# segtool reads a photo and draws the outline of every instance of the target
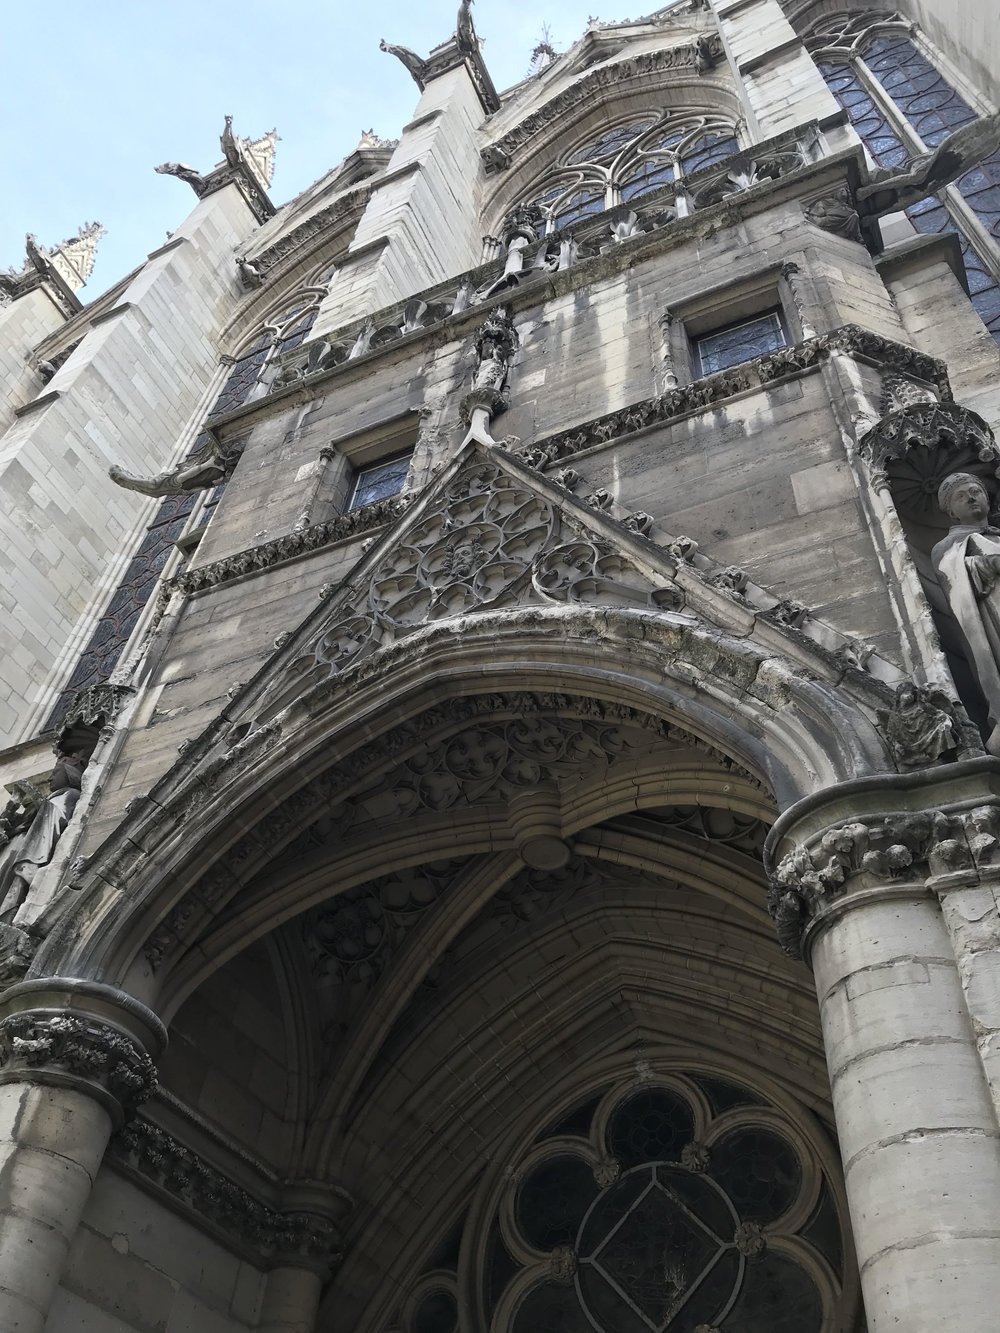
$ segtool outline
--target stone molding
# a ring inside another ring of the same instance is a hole
[[[155,1059],[166,1044],[166,1031],[157,1016],[129,995],[98,983],[62,978],[24,981],[7,989],[0,1000],[0,1083],[31,1082],[71,1088],[94,1098],[108,1111],[114,1125],[119,1128],[156,1089]]]
[[[362,186],[352,190],[325,208],[318,211],[284,234],[259,253],[247,255],[263,276],[286,258],[306,246],[311,240],[319,239],[326,243],[329,239],[329,230],[337,223],[351,217],[360,218],[372,195],[373,183],[369,180]]]
[[[499,171],[509,167],[516,151],[563,118],[567,112],[585,102],[590,102],[604,90],[615,89],[621,83],[644,75],[673,70],[696,72],[700,69],[704,57],[697,41],[633,54],[613,63],[594,70],[558,94],[495,141],[482,150],[481,155],[488,171]],[[714,61],[722,60],[724,53],[721,37],[715,33],[707,38],[709,56]]]
[[[807,798],[782,814],[767,838],[764,861],[769,873],[768,907],[781,947],[789,957],[807,959],[814,933],[856,901],[869,901],[874,897],[910,896],[968,886],[1000,874],[1000,763],[987,757],[900,777],[863,779]],[[804,813],[807,832],[791,831]],[[825,808],[838,817],[824,824],[821,813]]]
[[[401,496],[377,502],[323,523],[319,523],[186,572],[165,583],[162,591],[167,595],[174,590],[188,594],[233,581],[246,575],[264,570],[313,551],[359,535],[394,522],[403,514],[412,502],[412,496]]]
[[[105,681],[86,687],[75,694],[63,718],[62,730],[74,723],[96,726],[100,721],[110,734],[118,717],[135,696],[136,691],[133,686]]]
[[[535,459],[544,458],[543,466],[648,427],[706,409],[755,388],[764,387],[816,366],[837,352],[873,362],[884,371],[902,372],[930,386],[950,406],[951,390],[944,362],[856,325],[846,325],[686,385],[677,386],[651,398],[535,442],[529,449],[514,451],[531,459],[531,466],[539,466]]]
[[[327,1278],[340,1257],[340,1218],[347,1209],[344,1192],[310,1183],[307,1198],[294,1198],[303,1191],[290,1187],[290,1209],[277,1208],[259,1198],[162,1128],[144,1119],[136,1119],[111,1140],[110,1151],[113,1161],[129,1175],[143,1184],[151,1184],[196,1226],[213,1230],[250,1255],[254,1263],[265,1268],[289,1266],[310,1269]]]

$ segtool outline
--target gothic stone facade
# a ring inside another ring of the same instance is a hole
[[[1000,1300],[1000,655],[1000,537],[988,519],[999,481],[1000,37],[982,0],[896,11],[767,0],[684,0],[639,21],[596,22],[562,55],[540,46],[526,80],[498,95],[464,3],[454,35],[426,56],[387,44],[386,78],[414,79],[420,99],[395,143],[366,134],[345,162],[281,208],[268,198],[276,136],[242,140],[227,121],[217,168],[161,167],[195,207],[145,265],[88,305],[76,295],[93,264],[97,225],[0,278],[0,498],[4,528],[0,895],[0,1324],[1,1333],[870,1333],[995,1330]]]

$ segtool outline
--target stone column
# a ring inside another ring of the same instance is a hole
[[[340,1256],[340,1240],[342,1224],[351,1206],[350,1196],[340,1187],[316,1181],[297,1181],[286,1184],[283,1202],[284,1224],[274,1262],[267,1280],[258,1329],[260,1333],[313,1333],[323,1286]]]
[[[1000,1301],[1000,1134],[946,924],[935,891],[935,881],[958,863],[975,870],[970,813],[988,804],[1000,810],[995,793],[1000,767],[992,760],[977,760],[914,774],[853,782],[798,803],[780,817],[769,839],[768,856],[773,872],[770,905],[784,948],[805,957],[814,971],[851,1216],[870,1333],[928,1333],[945,1327],[983,1333],[995,1328]]]
[[[164,1047],[167,1032],[153,1013],[127,995],[97,983],[56,978],[23,982],[0,996],[0,1333],[42,1333],[66,1257],[111,1133],[156,1086],[153,1059]]]

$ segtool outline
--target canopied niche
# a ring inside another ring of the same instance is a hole
[[[942,480],[959,471],[980,478],[994,507],[997,501],[1000,454],[990,427],[977,413],[953,403],[937,401],[915,385],[903,381],[886,387],[890,410],[860,441],[861,453],[867,463],[875,490],[888,491],[898,517],[962,701],[981,730],[987,731],[987,708],[969,661],[968,650],[930,557],[934,546],[948,533],[953,521],[942,509],[937,498]]]

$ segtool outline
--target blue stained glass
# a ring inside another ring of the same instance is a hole
[[[409,471],[412,454],[408,453],[403,456],[363,470],[358,474],[351,500],[348,509],[352,511],[398,494],[402,489]]]
[[[786,346],[786,338],[777,312],[772,311],[756,318],[706,335],[696,339],[701,375],[711,375]]]
[[[975,113],[906,37],[881,37],[868,47],[864,58],[907,120],[930,148],[935,146],[956,129],[976,118]],[[876,163],[883,168],[902,165],[912,157],[850,65],[819,62],[819,69]],[[906,211],[917,230],[925,234],[954,232],[958,234],[967,273],[972,304],[992,336],[1000,343],[1000,283],[939,198],[928,198]],[[1000,153],[996,153],[959,180],[956,185],[990,235],[1000,240]]]
[[[622,185],[621,192],[623,201],[627,201],[658,189],[674,180],[674,169],[672,163],[653,159],[647,159],[641,162]]]
[[[729,135],[710,133],[700,138],[685,150],[682,159],[685,175],[690,175],[727,159],[738,151],[739,147],[735,137]]]

